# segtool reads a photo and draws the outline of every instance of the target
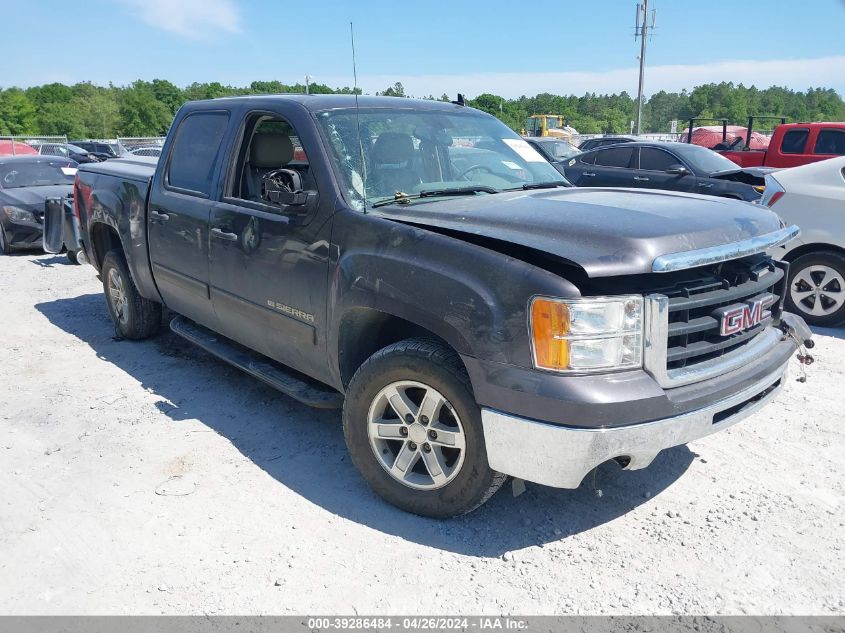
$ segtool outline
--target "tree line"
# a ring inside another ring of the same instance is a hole
[[[0,90],[0,135],[66,135],[70,138],[103,138],[164,135],[176,111],[185,101],[237,95],[306,92],[303,84],[285,84],[278,81],[256,81],[242,88],[217,83],[197,83],[181,88],[166,80],[156,79],[151,81],[138,80],[127,86],[99,86],[86,82],[69,85],[54,83],[22,89],[13,87]],[[642,130],[652,132],[669,132],[671,120],[679,120],[679,131],[690,117],[728,118],[731,124],[746,124],[749,115],[784,116],[793,121],[845,120],[845,102],[835,90],[820,88],[796,91],[781,87],[761,89],[724,82],[701,85],[689,91],[655,93],[644,103]],[[467,104],[495,115],[516,131],[521,130],[527,117],[533,114],[559,114],[581,133],[626,133],[635,116],[636,99],[624,91],[619,94],[560,95],[548,93],[509,99],[488,92],[467,100]],[[323,84],[310,84],[309,92],[352,94],[354,89],[347,87],[333,88]],[[398,97],[409,96],[400,82],[375,94]],[[451,98],[444,94],[438,99],[447,101]]]

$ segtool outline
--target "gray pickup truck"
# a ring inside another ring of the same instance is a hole
[[[766,251],[799,235],[765,208],[737,201],[641,190],[574,189],[526,142],[493,117],[461,105],[404,99],[313,94],[234,98],[188,103],[179,110],[158,161],[118,160],[81,166],[74,186],[83,255],[101,275],[109,314],[122,338],[143,340],[158,330],[164,305],[176,313],[171,330],[289,395],[317,407],[343,407],[343,428],[352,460],[371,487],[391,503],[417,514],[444,518],[472,510],[489,498],[508,476],[574,489],[595,466],[612,459],[629,470],[646,467],[660,451],[727,427],[769,402],[783,385],[789,359],[811,335],[800,319],[781,310],[786,266],[766,256]]]

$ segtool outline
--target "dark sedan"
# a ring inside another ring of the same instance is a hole
[[[558,138],[548,137],[525,137],[525,140],[532,146],[562,174],[564,174],[564,168],[567,162],[573,157],[580,153],[579,149],[566,140]]]
[[[41,247],[45,202],[48,197],[65,197],[71,193],[77,165],[74,161],[48,156],[29,156],[0,157],[0,254],[9,254],[13,247],[34,248]]]
[[[710,149],[685,143],[632,142],[598,149],[578,155],[565,164],[565,175],[575,185],[581,187],[628,187],[658,189],[706,194],[748,201],[758,200],[763,192],[764,180],[763,174],[759,169],[749,168],[743,169],[731,161]]]
[[[617,144],[634,142],[638,138],[631,136],[616,136],[608,135],[584,140],[579,145],[579,150],[585,152],[593,150],[598,148]]]

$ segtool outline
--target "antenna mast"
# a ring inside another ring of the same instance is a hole
[[[643,102],[644,73],[646,49],[646,42],[649,35],[649,30],[653,32],[655,24],[656,10],[651,11],[649,26],[648,0],[643,0],[642,4],[637,3],[634,39],[640,38],[641,48],[639,59],[639,75],[637,105],[637,112],[634,132],[638,135],[641,133],[642,106]]]
[[[362,173],[363,203],[363,212],[367,213],[367,201],[366,197],[367,177],[367,171],[366,162],[361,135],[361,131],[359,110],[358,97],[357,70],[355,53],[354,32],[353,24],[350,20],[350,31],[352,54],[353,76],[354,81],[353,90],[355,102],[356,114],[356,124],[358,136]]]

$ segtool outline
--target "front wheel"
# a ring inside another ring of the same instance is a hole
[[[468,377],[457,355],[443,344],[423,339],[409,339],[386,347],[369,358],[356,373],[349,385],[343,411],[344,434],[353,462],[372,489],[389,502],[406,511],[435,518],[445,518],[466,513],[478,507],[491,497],[505,481],[506,476],[489,469],[479,407],[473,397]]]
[[[821,251],[800,256],[790,263],[788,288],[785,301],[787,309],[798,314],[809,324],[814,326],[831,327],[845,323],[845,257],[835,252]]]
[[[5,230],[0,223],[0,254],[5,255],[9,255],[11,252],[11,246],[8,241],[5,232]]]
[[[156,333],[160,325],[162,312],[161,305],[141,296],[131,277],[123,253],[119,250],[112,250],[105,255],[101,271],[107,307],[118,336],[133,340],[141,340],[149,337]]]

